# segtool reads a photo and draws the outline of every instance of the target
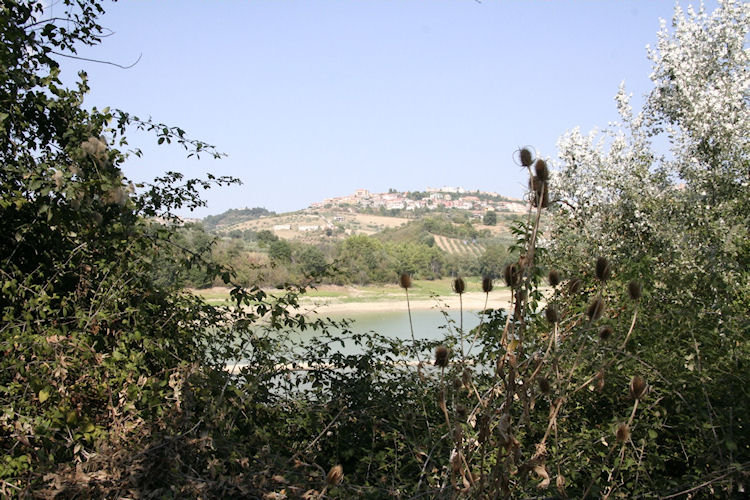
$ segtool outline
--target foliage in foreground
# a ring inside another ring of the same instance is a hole
[[[121,112],[83,110],[84,76],[77,89],[61,89],[53,52],[73,51],[76,43],[98,44],[100,4],[83,1],[67,7],[79,16],[72,24],[45,20],[41,4],[5,2],[2,7],[0,170],[0,351],[0,493],[5,496],[128,497],[433,497],[570,496],[741,495],[750,462],[748,430],[748,238],[747,51],[743,48],[748,26],[748,6],[725,1],[714,18],[678,12],[676,43],[665,32],[655,56],[657,88],[645,113],[634,118],[622,107],[630,135],[616,138],[608,154],[579,141],[562,144],[563,172],[552,176],[544,163],[522,150],[518,160],[530,173],[529,218],[515,227],[514,263],[503,270],[514,299],[507,310],[491,308],[474,332],[446,316],[445,337],[438,342],[402,341],[351,333],[349,324],[311,319],[296,312],[299,287],[274,300],[258,289],[233,289],[233,307],[213,307],[158,280],[159,259],[168,249],[180,265],[232,283],[233,273],[183,249],[154,217],[170,220],[173,208],[200,205],[197,189],[211,184],[170,174],[135,193],[118,168],[127,159],[123,134],[129,125],[152,130],[161,142],[177,141],[193,152],[213,151],[208,145],[188,139],[180,129],[154,125]],[[727,70],[739,87],[696,117],[701,89],[680,66],[684,59],[705,61],[707,77]],[[667,169],[653,170],[645,126],[675,126],[675,164],[686,188],[672,189]],[[550,208],[558,218],[549,247],[540,245],[540,214]],[[706,44],[728,49],[718,69],[699,50]],[[315,330],[315,340],[302,342],[299,331]],[[698,50],[688,57],[676,54],[673,47]],[[400,282],[408,294],[410,277],[405,273]],[[465,292],[465,282],[456,279],[456,292]]]

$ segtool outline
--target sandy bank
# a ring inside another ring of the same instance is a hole
[[[304,310],[313,311],[320,315],[339,315],[363,313],[392,312],[407,312],[407,304],[405,299],[395,300],[381,300],[369,302],[347,302],[335,299],[317,298],[305,298],[299,302]],[[428,310],[444,307],[453,310],[458,310],[460,306],[459,296],[451,295],[428,300],[411,300],[411,311]],[[464,294],[462,298],[464,310],[469,311],[477,311],[485,308],[485,294],[480,292]],[[491,308],[507,307],[511,294],[505,290],[491,293],[486,307]]]

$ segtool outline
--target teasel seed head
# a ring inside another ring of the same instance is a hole
[[[464,293],[465,289],[465,283],[462,277],[456,277],[453,283],[453,290],[460,295]]]
[[[516,263],[512,263],[505,266],[503,273],[505,282],[508,287],[513,287],[517,286],[520,280],[520,268]]]
[[[538,379],[538,385],[541,392],[545,394],[549,394],[551,390],[551,385],[549,381],[545,378],[543,377]]]
[[[529,182],[528,184],[529,190],[533,192],[534,193],[540,194],[542,189],[542,182],[534,175],[529,178]]]
[[[602,316],[604,312],[605,308],[605,301],[600,297],[596,297],[589,305],[587,311],[588,316],[591,321],[595,321],[599,320]]]
[[[541,207],[546,209],[549,205],[549,188],[545,187],[543,195],[541,199]]]
[[[467,368],[465,368],[462,373],[462,383],[463,387],[467,388],[467,389],[471,387],[471,380],[472,382],[471,371]]]
[[[533,155],[531,151],[527,148],[522,148],[519,153],[521,165],[524,167],[528,167],[532,165],[533,161]]]
[[[612,327],[608,325],[603,325],[599,330],[599,336],[602,341],[606,341],[612,336],[613,332],[613,331]]]
[[[456,413],[458,417],[462,420],[465,420],[468,415],[468,410],[465,405],[459,404],[456,408]]]
[[[596,275],[598,279],[602,281],[606,281],[610,277],[611,271],[611,267],[609,261],[603,257],[599,257],[596,262]]]
[[[327,485],[337,485],[342,481],[343,477],[343,467],[340,465],[334,465],[329,471],[326,478]]]
[[[553,269],[549,271],[548,278],[549,283],[552,287],[556,287],[560,282],[560,275],[558,271]]]
[[[461,443],[463,440],[463,429],[459,422],[455,422],[453,431],[453,435],[454,443]]]
[[[646,393],[648,386],[645,380],[637,375],[632,378],[630,383],[629,390],[631,398],[640,400]]]
[[[631,300],[635,301],[639,300],[641,296],[642,290],[641,284],[637,281],[634,280],[628,283],[628,293]]]
[[[549,178],[549,172],[546,161],[542,159],[538,159],[534,164],[534,168],[536,176],[539,180],[543,182],[547,182]]]
[[[485,276],[482,280],[482,290],[484,293],[488,293],[492,291],[493,287],[493,281],[491,277]]]
[[[545,311],[545,316],[548,322],[553,324],[558,322],[559,321],[559,317],[558,312],[555,306],[553,305],[548,305]]]
[[[558,474],[556,480],[556,487],[558,492],[563,498],[567,497],[565,489],[565,485],[566,481],[565,477],[561,474],[560,474],[558,470]]]
[[[411,287],[412,285],[412,280],[410,274],[406,273],[401,273],[399,281],[401,288],[407,289]]]
[[[461,457],[459,453],[454,450],[451,455],[449,459],[450,466],[453,473],[458,474],[461,469]]]
[[[603,370],[602,370],[597,373],[596,378],[596,388],[598,392],[602,392],[604,388],[605,384],[605,374]]]
[[[573,278],[568,281],[568,288],[570,295],[574,295],[580,292],[582,288],[583,284],[583,281],[579,278]]]
[[[618,442],[623,443],[629,440],[630,436],[630,426],[626,423],[621,423],[617,428],[615,435]]]
[[[454,378],[452,382],[452,386],[455,392],[456,391],[460,391],[463,387],[463,383],[461,379],[459,378]]]
[[[498,357],[496,361],[496,364],[495,371],[497,375],[500,379],[504,379],[505,377],[505,371],[504,367],[505,363],[505,358],[503,357]]]
[[[531,202],[534,207],[539,207],[541,202],[541,208],[546,208],[549,204],[549,189],[547,183],[543,181],[536,176],[532,176],[529,181],[529,188],[531,192]]]
[[[448,366],[450,354],[448,349],[445,345],[441,345],[436,348],[435,353],[435,359],[434,364],[439,367],[444,368]]]

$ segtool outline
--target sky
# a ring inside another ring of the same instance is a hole
[[[614,97],[622,81],[637,107],[650,89],[651,64],[646,55],[646,44],[655,44],[660,18],[671,20],[675,3],[657,0],[497,1],[448,0],[274,1],[182,1],[178,2],[128,1],[105,3],[101,24],[114,32],[98,46],[81,48],[78,55],[128,65],[141,58],[131,69],[68,59],[62,61],[64,81],[72,82],[79,69],[87,72],[91,89],[83,105],[117,108],[185,129],[190,136],[215,145],[227,158],[190,160],[178,146],[157,146],[155,137],[133,134],[131,144],[143,148],[144,158],[131,158],[122,169],[131,180],[147,181],[171,169],[192,177],[210,174],[240,177],[243,185],[212,189],[204,194],[209,206],[183,216],[201,217],[234,208],[261,206],[277,212],[295,211],[327,198],[346,195],[362,187],[377,192],[457,185],[521,198],[526,184],[525,173],[513,163],[513,152],[529,144],[542,156],[555,159],[557,138],[575,126],[585,132],[617,119]]]

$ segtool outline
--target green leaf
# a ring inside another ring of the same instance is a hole
[[[50,397],[50,393],[48,389],[43,389],[39,392],[38,396],[39,400],[40,403],[44,403]]]

